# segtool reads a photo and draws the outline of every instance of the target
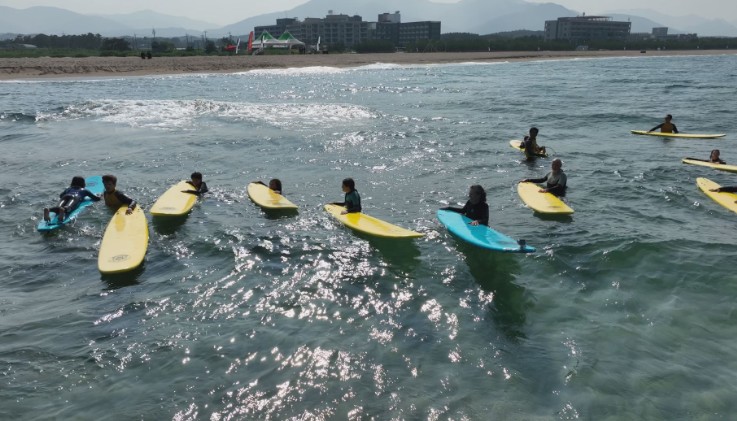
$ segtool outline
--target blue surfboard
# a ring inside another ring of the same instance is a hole
[[[55,230],[71,222],[87,207],[94,203],[91,199],[85,198],[73,211],[66,215],[63,221],[58,220],[56,213],[52,212],[50,214],[50,221],[48,222],[42,219],[37,226],[37,230],[40,232],[47,232]],[[85,179],[86,189],[97,195],[104,193],[104,188],[101,176],[92,176]]]
[[[499,232],[485,225],[480,225],[474,226],[470,224],[472,220],[456,212],[445,210],[437,210],[437,216],[440,222],[453,234],[465,241],[479,247],[490,250],[503,252],[522,253],[529,253],[537,251],[534,247],[528,246],[522,241],[518,241]]]

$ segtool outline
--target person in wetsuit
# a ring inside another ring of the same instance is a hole
[[[528,160],[534,159],[536,157],[541,156],[546,154],[546,147],[537,145],[536,137],[539,131],[536,127],[532,127],[529,131],[529,135],[525,136],[521,145],[524,150],[525,155]]]
[[[354,213],[358,213],[362,211],[361,202],[360,196],[358,192],[355,188],[355,181],[351,178],[347,178],[342,181],[342,189],[345,194],[344,202],[334,202],[330,204],[341,206],[345,206],[346,209],[340,214]]]
[[[451,207],[445,207],[440,209],[451,211],[462,214],[472,220],[471,225],[484,225],[488,226],[489,220],[489,207],[486,201],[486,193],[482,186],[478,185],[472,185],[469,190],[469,198],[463,208]]]
[[[665,116],[664,122],[647,131],[651,132],[655,130],[660,129],[661,133],[679,133],[677,127],[672,122],[672,116],[673,115],[669,114]]]
[[[114,175],[104,175],[102,179],[105,190],[103,193],[103,198],[107,206],[116,210],[122,206],[127,205],[126,215],[131,215],[137,204],[135,201],[116,189],[117,179]]]
[[[718,164],[726,164],[726,162],[721,159],[720,156],[720,151],[719,149],[715,149],[711,151],[710,156],[708,160],[704,159],[694,158],[685,158],[687,159],[705,162],[708,162]]]
[[[208,192],[209,190],[206,184],[203,180],[203,175],[199,172],[193,172],[191,175],[191,180],[187,182],[195,188],[188,190],[184,190],[181,192],[192,194],[199,196],[203,194]]]
[[[565,196],[567,185],[567,177],[562,168],[562,160],[555,158],[551,164],[551,171],[542,178],[532,179],[525,179],[521,182],[542,183],[546,183],[546,187],[540,189],[540,192],[548,192],[559,197]]]
[[[43,217],[46,222],[50,222],[50,212],[55,212],[57,215],[57,220],[60,224],[65,218],[65,217],[78,207],[78,206],[84,199],[88,197],[93,201],[99,201],[101,198],[85,188],[86,184],[84,178],[80,176],[74,176],[69,187],[63,191],[60,195],[61,200],[56,207],[48,208],[44,208],[43,213]]]
[[[266,186],[273,191],[278,194],[282,194],[282,184],[280,180],[278,179],[271,179],[268,185],[267,185],[261,181],[254,181],[254,183],[260,184]]]

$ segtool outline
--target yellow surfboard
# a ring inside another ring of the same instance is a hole
[[[522,147],[523,141],[519,139],[514,139],[509,141],[510,146],[513,148],[518,150],[523,153],[525,152],[524,148]],[[543,153],[545,154],[535,154],[535,156],[542,157],[547,157],[547,153]]]
[[[564,203],[561,199],[550,193],[544,192],[540,192],[541,187],[536,184],[528,182],[520,182],[517,186],[517,190],[520,197],[525,204],[536,212],[543,214],[569,215],[574,213],[574,210]]]
[[[715,163],[707,161],[691,158],[683,158],[682,161],[685,164],[689,164],[703,166],[712,168],[718,170],[726,171],[731,172],[737,172],[737,165],[731,165]]]
[[[700,139],[710,139],[724,137],[726,134],[696,134],[676,133],[672,133],[652,132],[641,130],[631,130],[631,134],[671,138],[677,138]]]
[[[357,231],[374,236],[388,238],[415,238],[422,237],[424,234],[409,230],[389,223],[362,213],[351,213],[343,215],[341,213],[346,207],[329,204],[324,206],[326,211],[346,226]]]
[[[263,184],[257,183],[250,183],[247,187],[248,194],[252,201],[264,209],[277,210],[295,210],[299,208],[283,196],[275,192]]]
[[[155,216],[180,216],[189,212],[197,201],[197,195],[182,192],[186,190],[195,190],[194,186],[185,181],[180,181],[161,195],[150,209],[150,213]]]
[[[141,207],[137,206],[131,215],[126,215],[127,206],[122,206],[112,217],[104,233],[98,256],[98,269],[103,274],[114,274],[126,272],[137,268],[143,261],[148,247],[149,233],[146,217]]]
[[[720,185],[706,178],[697,178],[697,185],[704,193],[716,202],[726,208],[734,212],[737,212],[737,194],[726,192],[712,192],[711,189],[715,189],[721,187]]]

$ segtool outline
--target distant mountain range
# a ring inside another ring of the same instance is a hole
[[[392,13],[399,10],[403,22],[432,20],[442,22],[442,33],[467,32],[482,34],[519,30],[543,30],[545,21],[567,16],[578,16],[578,12],[553,3],[531,3],[519,0],[462,0],[456,4],[433,3],[428,0],[403,0],[400,5],[396,0],[311,0],[286,12],[270,13],[248,18],[224,27],[184,17],[173,16],[150,11],[141,11],[136,13],[98,16],[80,14],[56,7],[33,7],[21,10],[0,5],[0,28],[3,32],[18,34],[71,34],[98,33],[104,36],[149,36],[155,28],[157,36],[168,37],[200,34],[206,30],[209,37],[219,37],[227,35],[244,36],[256,26],[273,25],[278,18],[295,17],[301,20],[310,17],[323,19],[331,10],[334,14],[361,15],[365,21],[376,21],[380,13]],[[621,10],[598,14],[632,22],[632,32],[651,32],[652,28],[665,26],[670,28],[670,33],[696,33],[702,36],[737,36],[737,24],[721,19],[706,19],[695,15],[675,17],[651,10]]]

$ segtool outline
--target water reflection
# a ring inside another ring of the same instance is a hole
[[[493,299],[491,309],[491,317],[502,332],[511,340],[517,340],[521,338],[525,338],[524,327],[526,319],[526,310],[532,305],[526,294],[526,289],[514,283],[515,275],[520,272],[519,259],[524,257],[517,254],[493,252],[479,248],[459,240],[455,240],[457,244],[457,248],[464,256],[470,272],[481,288],[485,291],[493,293]]]
[[[189,216],[189,213],[181,216],[152,216],[152,223],[154,227],[154,231],[159,234],[164,235],[170,235],[176,232],[187,220]]]
[[[101,274],[101,280],[107,284],[107,289],[113,290],[135,285],[137,285],[140,277],[145,270],[145,259],[142,264],[133,270],[127,272],[116,274]]]

